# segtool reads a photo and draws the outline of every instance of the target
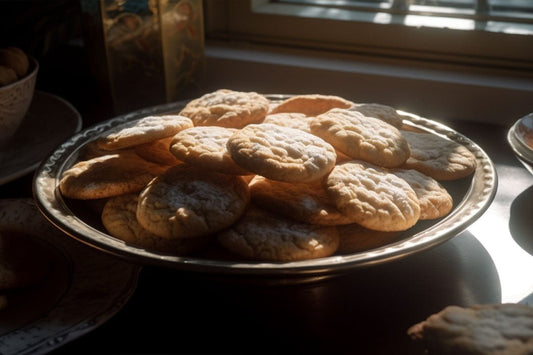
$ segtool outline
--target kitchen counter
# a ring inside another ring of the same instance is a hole
[[[421,252],[382,264],[363,267],[342,275],[318,281],[298,284],[271,284],[260,279],[240,279],[148,266],[142,268],[135,293],[119,312],[95,330],[74,340],[60,339],[65,344],[51,353],[56,354],[136,354],[205,353],[323,353],[404,354],[415,350],[406,333],[407,328],[449,305],[469,306],[474,304],[503,303],[508,302],[533,304],[533,218],[533,176],[519,163],[506,143],[506,127],[470,121],[458,120],[444,123],[470,138],[486,151],[496,166],[498,177],[498,189],[494,200],[486,212],[466,230],[443,244]],[[31,173],[0,187],[0,198],[31,197]]]

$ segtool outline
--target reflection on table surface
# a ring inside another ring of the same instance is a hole
[[[115,352],[126,351],[149,353],[155,349],[159,352],[205,353],[248,352],[347,352],[356,349],[362,353],[376,353],[391,354],[410,346],[406,333],[408,327],[449,304],[494,303],[500,301],[500,290],[497,272],[489,255],[475,237],[467,232],[447,243],[424,252],[386,264],[367,267],[345,275],[307,284],[278,286],[262,285],[257,279],[253,282],[154,268],[145,268],[141,273],[137,292],[123,310],[121,315],[114,318],[93,333],[77,341],[76,349],[92,349],[95,353],[103,349],[104,340],[108,340],[105,351]],[[71,352],[68,344],[60,353]]]
[[[125,306],[112,318],[96,330],[61,347],[54,354],[85,354],[116,353],[127,354],[166,353],[330,353],[407,354],[412,346],[406,334],[407,328],[449,305],[467,306],[478,303],[522,302],[533,304],[533,280],[530,276],[533,265],[533,176],[519,163],[505,143],[505,127],[458,121],[446,124],[470,138],[486,151],[496,165],[498,176],[498,190],[492,205],[475,223],[450,241],[428,250],[380,265],[372,265],[332,278],[301,284],[273,285],[260,279],[248,280],[154,267],[143,267],[136,292]],[[0,197],[12,197],[16,188],[28,193],[25,178],[0,188]]]

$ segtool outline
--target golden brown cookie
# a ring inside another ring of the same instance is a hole
[[[261,122],[268,112],[270,101],[264,96],[255,92],[244,92],[225,89],[221,89],[206,94],[189,102],[179,114],[190,118],[193,122],[195,126],[218,126],[232,128],[241,128],[248,124]]]
[[[19,79],[23,77],[27,74],[30,65],[29,60],[25,52],[19,48],[11,46],[12,47],[0,48],[0,65],[2,65],[13,69]]]
[[[416,194],[420,205],[420,220],[436,219],[447,215],[451,210],[453,206],[453,199],[444,186],[434,179],[418,171],[411,169],[395,169],[390,172],[403,179],[412,187]]]
[[[116,127],[97,139],[97,144],[101,149],[112,150],[122,149],[132,147],[137,145],[151,142],[160,139],[170,137],[182,130],[193,126],[192,121],[186,117],[178,115],[163,115],[159,116],[148,116],[131,123],[124,124]]]
[[[218,235],[218,240],[223,247],[234,253],[247,259],[276,262],[286,262],[319,258],[329,256],[335,253],[339,242],[338,232],[335,227],[314,225],[297,222],[272,214],[260,209],[250,206],[243,217],[236,223]]]
[[[348,254],[370,250],[376,248],[389,244],[398,240],[402,234],[400,231],[394,231],[392,232],[372,230],[364,227],[356,223],[343,225],[336,226],[339,233],[340,243],[337,252],[339,254]]]
[[[476,305],[468,307],[449,306],[437,313],[432,315],[425,320],[410,327],[407,332],[416,344],[421,344],[426,354],[498,355],[533,354],[533,307],[523,304],[504,303],[506,304],[492,304]]]
[[[2,86],[10,84],[14,82],[18,79],[16,72],[11,68],[3,65],[0,65],[0,86]]]
[[[216,232],[233,224],[244,212],[249,201],[249,191],[247,183],[239,176],[222,174],[204,170],[187,164],[181,164],[170,168],[163,174],[152,180],[140,194],[137,210],[137,219],[140,225],[148,231],[164,238],[187,238],[203,236]]]
[[[360,161],[349,161],[335,166],[324,182],[327,193],[341,212],[352,217],[357,223],[369,229],[381,231],[401,231],[410,228],[418,221],[420,214],[420,207],[416,194],[406,181],[379,167]]]
[[[310,123],[313,118],[302,113],[294,113],[290,112],[286,113],[268,114],[265,118],[262,123],[270,123],[292,128],[299,129],[310,133]]]
[[[397,113],[396,109],[392,107],[385,105],[377,103],[360,103],[354,105],[350,110],[356,111],[361,113],[365,116],[377,118],[385,122],[390,124],[399,129],[403,126],[403,119],[401,115]]]
[[[130,150],[125,150],[117,153],[101,156],[84,161],[81,161],[64,171],[59,183],[59,188],[61,192],[65,197],[75,199],[99,199],[129,193],[138,192],[145,187],[147,183],[155,177],[163,173],[169,167],[149,162],[143,159],[134,152]]]
[[[344,109],[332,109],[326,113],[318,116],[310,124],[311,132],[322,138],[340,151],[354,159],[360,159],[379,166],[386,167],[397,167],[403,164],[408,158],[410,154],[409,146],[407,141],[402,135],[399,130],[379,119],[368,117],[356,111],[352,111]]]
[[[256,175],[249,184],[251,197],[252,200],[256,205],[273,213],[283,215],[294,220],[310,224],[327,225],[336,225],[352,223],[351,217],[345,215],[339,211],[329,198],[320,181],[312,183],[290,183],[272,180]]]
[[[234,133],[228,140],[227,147],[233,160],[239,165],[250,172],[276,180],[290,182],[311,182],[319,179],[328,173],[333,167],[336,161],[336,155],[335,150],[331,145],[320,138],[304,131],[272,124],[251,124]]]
[[[176,255],[185,255],[199,250],[206,246],[211,239],[206,237],[188,238],[163,238],[147,231],[139,225],[136,216],[138,198],[138,194],[127,194],[110,198],[106,202],[102,211],[101,219],[104,226],[110,235],[138,247],[159,251]]]
[[[333,95],[309,94],[305,94],[301,95],[296,95],[286,99],[271,109],[270,114],[293,112],[302,113],[308,116],[315,116],[326,112],[334,108],[342,108],[346,109],[352,107],[354,103],[341,97]]]
[[[236,175],[248,175],[252,173],[236,164],[227,150],[226,145],[228,140],[238,129],[215,126],[198,126],[181,131],[173,137],[170,147],[170,152],[178,159],[192,165],[221,173]]]
[[[415,169],[437,180],[453,180],[463,178],[474,173],[476,166],[476,159],[473,153],[464,146],[458,143],[440,136],[434,135],[427,133],[402,130],[401,133],[407,140],[409,144],[411,152],[410,156],[407,160],[401,167],[405,169]]]
[[[133,147],[134,151],[141,157],[148,161],[153,162],[159,164],[171,166],[176,165],[182,163],[182,161],[175,157],[175,155],[170,152],[170,145],[172,141],[173,137],[169,137],[161,139]]]

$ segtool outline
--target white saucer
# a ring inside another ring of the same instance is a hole
[[[27,234],[42,244],[53,260],[50,272],[38,283],[19,289],[3,290],[0,295],[5,298],[6,305],[0,310],[0,354],[34,355],[47,353],[95,329],[113,316],[124,306],[136,289],[140,267],[134,264],[127,263],[76,241],[64,234],[47,221],[38,210],[32,199],[0,199],[0,230],[10,230]]]
[[[0,185],[11,181],[23,175],[36,169],[40,162],[58,145],[81,129],[82,125],[81,115],[72,105],[63,99],[52,94],[40,91],[36,91],[26,117],[17,131],[10,141],[0,149]]]

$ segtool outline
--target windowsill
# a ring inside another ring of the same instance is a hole
[[[455,30],[473,30],[482,27],[484,31],[500,33],[504,33],[524,35],[533,35],[532,26],[508,21],[479,21],[453,12],[453,18],[443,10],[442,16],[432,16],[418,15],[427,13],[432,11],[430,6],[412,5],[409,10],[414,13],[405,15],[382,11],[356,11],[345,8],[331,8],[319,6],[305,5],[307,6],[298,5],[269,3],[269,2],[257,1],[252,1],[253,12],[260,14],[287,16],[316,19],[327,19],[339,21],[351,21],[372,23],[379,24],[396,24],[419,28],[421,27],[432,28],[443,28]],[[465,13],[472,16],[473,10]]]
[[[446,120],[463,119],[509,125],[518,118],[532,111],[533,77],[532,73],[487,70],[478,68],[366,57],[342,53],[323,52],[291,48],[207,40],[206,45],[207,69],[207,91],[223,87],[238,90],[251,90],[268,94],[277,93],[283,94],[316,93],[339,95],[357,102],[378,102],[433,119]]]

